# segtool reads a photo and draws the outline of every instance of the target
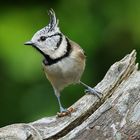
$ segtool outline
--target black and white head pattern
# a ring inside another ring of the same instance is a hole
[[[62,55],[66,50],[67,49],[63,46],[66,46],[66,41],[65,37],[60,31],[58,25],[58,20],[56,18],[55,14],[53,10],[50,10],[49,13],[50,18],[50,22],[47,26],[40,30],[35,33],[31,40],[32,43],[33,41],[34,46],[38,48],[37,49],[41,51],[45,54],[49,55],[50,57],[55,58],[59,57],[59,55]]]

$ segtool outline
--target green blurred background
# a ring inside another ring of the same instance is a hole
[[[57,101],[50,84],[43,73],[41,64],[42,56],[31,47],[23,46],[24,42],[30,40],[33,34],[40,29],[48,24],[49,18],[47,12],[50,8],[54,9],[59,20],[59,24],[61,31],[71,39],[80,44],[87,54],[87,62],[86,69],[81,80],[90,85],[95,86],[103,77],[108,69],[114,62],[119,60],[134,49],[136,49],[138,53],[137,61],[140,61],[139,53],[140,49],[140,0],[100,0],[72,0],[68,1],[64,0],[42,0],[38,1],[32,0],[25,1],[21,0],[17,1],[13,0],[14,1],[7,1],[1,2],[0,9],[0,127],[13,123],[24,122],[29,122],[46,116],[55,115],[59,108]],[[75,102],[82,96],[84,95],[84,88],[79,85],[66,87],[62,94],[62,102],[66,108]]]

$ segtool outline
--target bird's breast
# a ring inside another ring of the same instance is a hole
[[[58,88],[56,89],[61,90],[66,86],[70,84],[79,82],[80,79],[85,67],[85,62],[84,58],[82,62],[79,58],[78,60],[74,57],[68,57],[64,59],[57,63],[50,66],[47,66],[43,65],[45,73],[48,79],[51,83],[53,87]]]

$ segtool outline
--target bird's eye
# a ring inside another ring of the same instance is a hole
[[[40,39],[41,41],[45,41],[46,39],[46,37],[45,36],[41,36]]]

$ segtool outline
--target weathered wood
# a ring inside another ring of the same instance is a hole
[[[64,137],[60,139],[63,140],[71,139],[82,140],[89,140],[94,139],[103,140],[107,139],[112,140],[140,140],[140,72],[135,71],[129,78],[129,79],[121,84],[109,99],[107,99],[105,103],[100,106],[90,117],[79,126],[78,126],[74,129],[68,134]]]
[[[137,69],[137,65],[135,65],[136,55],[135,49],[132,53],[123,58],[122,60],[112,65],[108,71],[103,79],[95,88],[103,94],[100,101],[96,96],[90,95],[85,95],[74,104],[71,106],[76,110],[71,115],[66,117],[58,118],[56,116],[48,117],[39,120],[28,124],[15,124],[1,128],[0,131],[0,138],[2,139],[7,138],[7,140],[12,138],[20,140],[31,139],[39,140],[42,139],[86,139],[96,139],[100,140],[109,139],[119,139],[124,138],[129,139],[134,137],[139,138],[140,127],[139,129],[140,122],[140,90],[140,73]]]

